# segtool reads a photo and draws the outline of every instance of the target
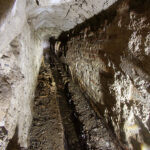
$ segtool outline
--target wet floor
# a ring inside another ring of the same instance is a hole
[[[121,149],[110,130],[105,126],[103,119],[98,117],[90,105],[87,99],[82,92],[77,84],[73,83],[68,73],[65,68],[66,68],[57,58],[56,56],[52,54],[50,60],[41,66],[39,75],[37,88],[35,94],[35,99],[33,103],[33,120],[31,129],[30,134],[30,146],[29,150],[121,150]]]

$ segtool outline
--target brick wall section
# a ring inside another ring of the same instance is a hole
[[[67,54],[64,61],[68,64],[73,78],[77,79],[82,88],[84,89],[91,99],[96,105],[100,113],[105,119],[116,135],[122,142],[126,148],[135,149],[149,148],[150,146],[150,121],[150,69],[149,71],[150,63],[150,35],[149,31],[150,27],[150,19],[148,15],[149,11],[148,8],[149,2],[145,0],[141,5],[140,1],[137,3],[134,0],[130,1],[119,2],[104,12],[101,13],[83,24],[68,32],[69,39],[67,43]]]

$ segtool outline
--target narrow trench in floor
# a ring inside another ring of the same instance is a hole
[[[69,89],[68,84],[70,83],[66,83],[65,88],[66,99],[69,106],[72,110],[71,118],[74,124],[75,130],[77,134],[79,141],[81,149],[82,150],[88,150],[88,147],[86,143],[86,137],[83,129],[83,125],[79,119],[79,113],[77,113],[75,106],[72,100],[72,96],[70,92],[69,93]]]
[[[65,70],[66,67],[61,64],[57,59],[55,56],[51,55],[54,59],[55,58],[53,62],[57,62],[57,64],[55,65],[57,69],[53,69],[52,73],[55,79],[56,84],[57,88],[57,95],[59,96],[58,100],[60,112],[61,115],[64,128],[65,138],[67,145],[68,149],[73,150],[87,150],[86,140],[83,132],[82,123],[80,122],[78,113],[76,111],[75,106],[72,100],[72,96],[69,90],[69,75]]]
[[[53,53],[48,50],[49,57],[45,58],[45,60],[41,67],[38,79],[38,83],[33,104],[33,120],[30,132],[30,145],[29,150],[120,150],[122,149],[108,128],[104,125],[104,121],[102,118],[98,118],[97,115],[91,107],[89,103],[77,84],[73,82],[63,63],[61,63],[57,56]]]

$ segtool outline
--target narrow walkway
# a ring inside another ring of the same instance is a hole
[[[64,150],[64,136],[63,127],[59,110],[58,104],[56,100],[56,89],[55,82],[53,82],[53,80],[49,64],[44,65],[46,66],[42,66],[39,75],[37,88],[35,94],[35,98],[33,106],[33,120],[30,135],[30,146],[29,150]]]

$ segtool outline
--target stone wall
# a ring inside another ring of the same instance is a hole
[[[150,31],[149,33],[150,25],[149,9],[150,5],[149,0],[141,1],[130,0],[130,1],[117,2],[107,10],[102,12],[91,19],[80,25],[79,25],[74,29],[60,36],[60,40],[63,42],[64,37],[68,39],[66,46],[67,54],[62,60],[66,62],[69,66],[72,77],[79,82],[80,85],[92,100],[100,113],[105,119],[108,124],[122,143],[126,149],[142,150],[146,149],[150,149],[150,69]]]

